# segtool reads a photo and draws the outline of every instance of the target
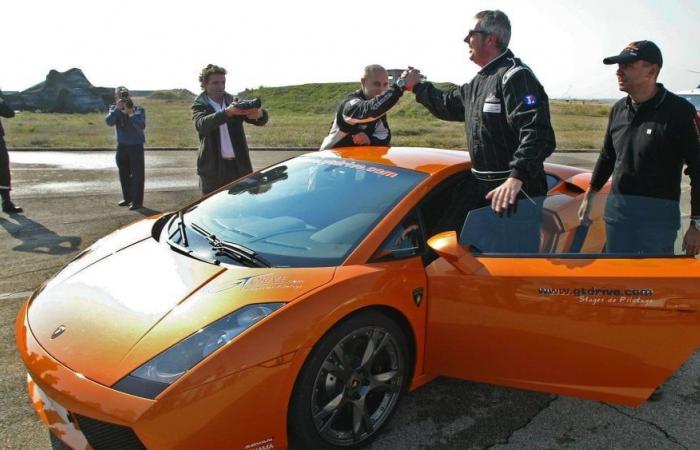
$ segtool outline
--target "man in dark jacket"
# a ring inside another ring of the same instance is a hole
[[[389,88],[388,73],[381,65],[366,65],[361,82],[361,88],[344,99],[338,108],[328,136],[323,140],[320,149],[324,150],[337,147],[371,145],[382,146],[390,145],[391,134],[386,115],[389,110],[398,102],[403,93],[404,88],[399,84],[395,83]]]
[[[16,206],[11,200],[10,194],[11,188],[11,180],[9,154],[4,139],[4,130],[0,121],[0,195],[2,199],[2,210],[8,214],[19,213],[23,211],[20,207]],[[13,109],[5,103],[0,90],[0,117],[13,118],[15,114]]]
[[[145,175],[144,147],[145,141],[146,115],[145,109],[135,105],[127,88],[121,86],[115,89],[115,104],[111,105],[105,120],[107,125],[114,126],[117,143],[116,161],[118,168],[123,199],[117,204],[121,206],[128,206],[132,211],[143,207]]]
[[[612,175],[611,192],[607,198],[604,216],[606,224],[606,251],[612,253],[652,253],[673,254],[680,223],[680,208],[681,180],[684,164],[691,183],[691,220],[682,245],[687,255],[697,255],[700,251],[700,128],[694,107],[686,100],[668,91],[657,80],[663,61],[660,49],[652,41],[638,41],[630,44],[618,55],[605,58],[603,64],[618,64],[617,77],[619,89],[629,94],[617,102],[611,110],[603,147],[593,171],[590,187],[578,212],[582,221],[589,222],[591,201]]]
[[[543,162],[555,150],[555,137],[551,124],[547,94],[530,68],[517,59],[508,48],[511,31],[509,19],[503,12],[495,10],[476,13],[474,26],[463,40],[468,44],[471,60],[482,68],[470,82],[445,92],[426,82],[420,83],[420,71],[413,69],[404,73],[406,89],[414,91],[417,100],[435,116],[443,120],[464,122],[473,169],[477,197],[475,207],[490,205],[496,213],[509,212],[515,203],[532,206],[527,208],[519,208],[511,223],[508,216],[503,217],[505,245],[494,245],[501,251],[538,252],[542,197],[546,195],[547,185]]]
[[[225,92],[226,72],[224,68],[210,64],[201,71],[199,79],[203,91],[195,100],[192,106],[192,119],[199,135],[200,145],[197,162],[197,170],[200,180],[200,188],[204,196],[229,183],[252,172],[252,165],[243,126],[244,122],[259,126],[265,125],[269,117],[267,111],[262,108],[246,109],[237,108],[232,95]]]

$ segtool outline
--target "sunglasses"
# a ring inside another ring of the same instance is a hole
[[[491,33],[481,30],[476,30],[470,29],[468,33],[464,39],[464,42],[469,42],[470,38],[475,34],[487,35]]]

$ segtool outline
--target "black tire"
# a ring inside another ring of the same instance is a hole
[[[361,448],[373,440],[395,411],[409,380],[409,358],[406,337],[399,326],[387,316],[377,311],[364,311],[351,316],[339,323],[322,337],[311,352],[298,377],[292,395],[288,417],[290,448],[302,450],[344,450]]]
[[[71,450],[71,448],[65,444],[57,437],[50,431],[48,432],[51,445],[52,450]]]

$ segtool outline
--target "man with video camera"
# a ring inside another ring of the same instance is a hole
[[[115,89],[115,104],[111,105],[105,120],[108,126],[115,126],[117,144],[116,161],[119,171],[119,176],[123,198],[117,205],[121,206],[129,206],[130,211],[143,208],[144,186],[145,177],[144,154],[146,119],[146,111],[132,101],[130,92],[126,87],[120,86]]]
[[[261,107],[260,99],[244,100],[240,101],[225,91],[226,69],[209,63],[200,73],[199,80],[203,91],[195,100],[191,108],[194,125],[199,135],[200,145],[197,161],[197,172],[200,178],[200,186],[203,196],[208,194],[236,179],[245,176],[253,171],[243,126],[244,122],[258,126],[264,126],[268,120],[268,112]]]

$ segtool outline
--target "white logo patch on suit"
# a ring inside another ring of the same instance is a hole
[[[487,96],[483,108],[483,112],[490,113],[501,113],[501,106],[500,99],[492,93]]]

